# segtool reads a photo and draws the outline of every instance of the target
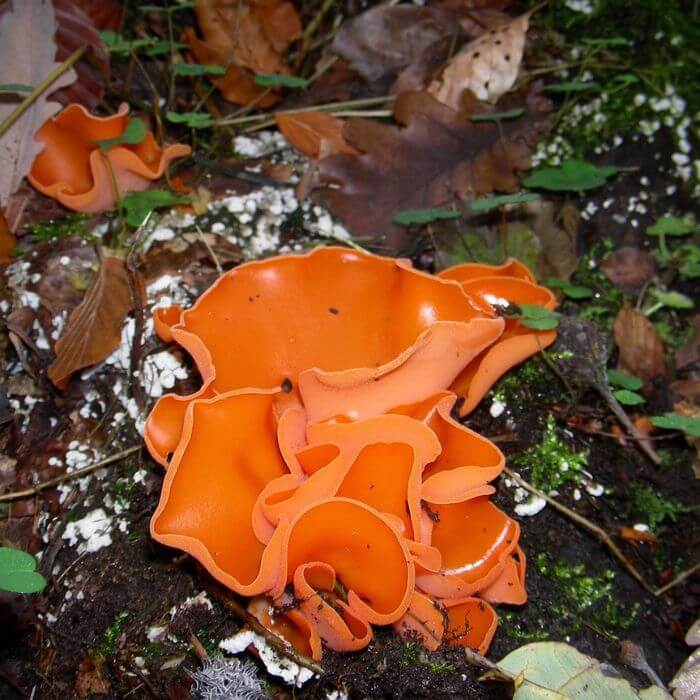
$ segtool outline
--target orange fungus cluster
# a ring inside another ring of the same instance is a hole
[[[519,525],[489,502],[505,458],[496,446],[454,419],[458,397],[462,414],[471,411],[502,373],[555,340],[553,331],[535,331],[498,316],[497,307],[506,302],[554,307],[554,299],[521,264],[511,260],[503,266],[461,265],[434,276],[413,270],[409,262],[331,247],[242,265],[222,276],[188,311],[174,307],[156,310],[155,327],[165,341],[176,341],[193,356],[204,382],[194,396],[165,395],[154,408],[144,430],[151,455],[167,469],[160,502],[150,525],[154,539],[192,554],[221,584],[251,599],[251,613],[303,652],[319,659],[323,646],[340,651],[360,650],[370,642],[373,625],[392,625],[397,631],[417,634],[431,650],[445,643],[486,651],[498,621],[491,604],[525,602],[525,557],[518,545]]]

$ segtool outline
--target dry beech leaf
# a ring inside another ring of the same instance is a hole
[[[224,77],[212,79],[225,99],[235,103],[246,104],[259,97],[266,90],[254,83],[254,74],[290,74],[290,69],[282,59],[282,55],[292,42],[300,38],[302,33],[301,22],[294,6],[285,0],[249,0],[238,3],[227,0],[197,0],[196,12],[203,39],[199,39],[191,28],[186,29],[185,36],[198,62],[204,64],[212,64],[228,67]],[[277,101],[276,95],[269,94],[258,102],[260,107],[268,107]]]
[[[12,261],[12,257],[16,243],[15,237],[10,230],[4,215],[2,211],[0,211],[0,265],[8,264]]]
[[[424,51],[440,40],[459,31],[456,13],[442,8],[411,6],[391,6],[383,5],[368,10],[353,19],[342,24],[333,41],[331,51],[343,58],[368,81],[372,82],[396,73],[420,57]]]
[[[0,83],[5,84],[11,83],[37,86],[60,64],[55,60],[56,46],[54,39],[56,24],[53,6],[49,0],[22,0],[14,3],[12,11],[6,12],[0,21]],[[6,206],[10,197],[16,190],[44,145],[34,140],[34,135],[42,125],[60,109],[60,103],[47,100],[57,89],[66,87],[76,80],[76,73],[71,69],[53,83],[52,87],[35,101],[0,139],[0,161],[4,165],[0,171],[0,206]],[[0,103],[0,122],[7,118],[22,101],[23,96],[6,96]]]
[[[97,30],[107,30],[118,31],[121,25],[125,7],[117,0],[73,0],[74,4],[82,10],[85,14],[89,16]]]
[[[480,100],[495,102],[514,85],[523,55],[526,34],[531,13],[529,12],[498,28],[491,29],[465,46],[450,62],[445,69],[440,79],[436,80],[429,86],[428,91],[440,101],[456,110],[460,109],[463,92],[468,89]]]
[[[632,246],[625,246],[616,250],[602,263],[601,268],[605,275],[612,283],[616,287],[630,294],[637,294],[656,272],[656,264],[652,255],[648,252]]]
[[[317,158],[321,155],[331,155],[337,153],[355,154],[359,153],[344,140],[342,133],[344,121],[327,113],[315,111],[294,113],[276,112],[275,119],[279,129],[289,143],[300,152],[310,158]]]
[[[70,314],[64,333],[55,346],[56,358],[48,369],[48,375],[52,382],[60,388],[65,388],[72,373],[85,367],[101,362],[119,346],[124,319],[132,307],[132,302],[128,278],[123,258],[114,251],[103,249],[101,253],[101,264],[93,282],[82,301]]]
[[[514,96],[527,111],[525,116],[499,125],[489,122],[473,122],[437,101],[426,92],[406,92],[399,95],[394,105],[394,118],[402,127],[366,119],[348,119],[343,130],[345,141],[363,153],[359,155],[340,154],[321,159],[316,185],[324,188],[318,193],[355,235],[371,237],[386,236],[392,246],[399,247],[407,242],[406,230],[392,221],[398,211],[446,206],[457,198],[467,202],[494,191],[513,192],[521,186],[517,172],[529,168],[529,156],[532,148],[546,129],[549,102],[530,92],[523,103],[523,96]]]
[[[696,315],[693,320],[695,328],[695,332],[692,338],[682,347],[675,353],[675,361],[677,369],[683,369],[700,362],[700,315]]]
[[[613,326],[615,341],[619,349],[621,366],[624,370],[648,382],[658,376],[667,376],[664,345],[650,320],[645,315],[626,304],[619,312]]]

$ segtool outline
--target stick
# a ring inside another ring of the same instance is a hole
[[[657,589],[654,593],[657,597],[667,592],[674,587],[700,570],[700,562],[699,562],[689,569],[681,573],[670,582],[663,586]]]
[[[0,125],[0,139],[13,125],[46,90],[61,76],[65,73],[80,59],[87,49],[86,45],[77,50],[55,69],[38,85],[25,98],[7,117]]]
[[[81,468],[69,473],[66,473],[39,483],[29,488],[19,491],[12,492],[0,495],[0,502],[4,502],[11,501],[36,495],[42,491],[64,482],[78,478],[113,463],[117,462],[134,453],[140,450],[142,446],[140,444],[128,448],[90,465]]]
[[[506,466],[503,471],[522,487],[543,499],[553,507],[596,536],[611,552],[620,562],[632,577],[647,591],[652,594],[656,594],[656,590],[652,587],[627,558],[611,538],[604,530],[535,487]]]
[[[298,665],[305,667],[319,675],[323,675],[323,668],[312,659],[296,651],[289,643],[266,628],[235,599],[220,587],[210,583],[206,587],[215,597],[255,632],[261,636],[282,655],[292,660]]]

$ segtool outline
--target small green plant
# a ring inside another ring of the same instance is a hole
[[[515,306],[511,312],[510,308],[505,315],[510,318],[516,318],[520,320],[521,325],[536,330],[551,330],[557,327],[559,322],[560,314],[540,306],[522,304],[524,305]]]
[[[297,89],[307,87],[309,81],[305,79],[295,76],[280,74],[256,74],[253,81],[259,86],[271,88],[278,87],[296,88]]]
[[[417,210],[405,210],[396,213],[393,218],[394,222],[403,226],[428,224],[440,220],[446,220],[459,218],[463,215],[458,211],[439,208],[428,208]]]
[[[653,531],[667,520],[675,522],[680,514],[692,512],[697,508],[673,501],[660,495],[650,488],[645,486],[634,486],[631,512],[643,520]]]
[[[540,195],[533,193],[518,193],[520,194],[500,195],[490,196],[477,199],[470,203],[469,207],[472,212],[479,213],[487,212],[509,204],[520,204],[535,201],[540,199]]]
[[[540,442],[515,456],[514,463],[529,470],[529,481],[538,488],[547,493],[557,489],[567,483],[580,483],[583,470],[587,464],[587,457],[583,454],[574,452],[564,441],[553,416],[549,415],[547,419],[546,428]]]
[[[556,289],[560,289],[566,297],[576,300],[588,299],[594,296],[594,291],[590,288],[574,284],[566,280],[555,278],[549,278],[547,281],[547,286]]]
[[[132,227],[137,228],[142,225],[150,213],[155,210],[167,207],[171,207],[177,204],[186,203],[190,200],[186,197],[182,197],[166,190],[155,189],[155,190],[136,191],[128,193],[122,201],[123,208],[125,212],[126,222]]]
[[[75,214],[62,218],[49,220],[32,224],[28,227],[33,239],[37,241],[48,241],[69,236],[76,235],[86,239],[92,238],[91,234],[87,231],[85,225],[89,217],[85,214]]]
[[[557,191],[575,192],[598,188],[605,184],[606,180],[617,173],[617,169],[613,166],[598,166],[582,160],[569,160],[556,167],[546,167],[538,169],[523,180],[523,185],[530,188]]]
[[[171,111],[167,111],[166,118],[169,122],[177,124],[185,124],[188,128],[197,129],[208,128],[214,126],[215,122],[213,118],[209,113],[201,112],[195,112],[179,113]]]
[[[643,387],[643,381],[637,377],[618,370],[612,369],[607,372],[609,386],[618,388],[613,389],[613,394],[618,401],[624,405],[638,405],[645,402],[644,397],[637,393]]]
[[[6,547],[0,547],[0,590],[18,593],[35,593],[40,592],[46,587],[46,579],[36,570],[37,564],[36,560],[32,555],[17,549]]]
[[[144,121],[135,117],[129,120],[129,121],[123,133],[116,137],[109,139],[95,141],[95,145],[97,145],[104,154],[112,148],[121,145],[136,145],[140,143],[145,139],[148,130]]]
[[[661,416],[656,416],[651,419],[652,424],[656,427],[664,429],[675,430],[681,431],[693,437],[700,437],[700,419],[692,417],[680,415],[676,413],[667,413]]]

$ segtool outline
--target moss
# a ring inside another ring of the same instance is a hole
[[[67,217],[40,222],[30,225],[29,229],[33,238],[38,241],[48,241],[64,237],[73,236],[78,236],[90,241],[93,237],[86,228],[86,223],[89,218],[87,214],[74,214]]]
[[[545,630],[528,630],[523,628],[523,624],[520,619],[520,615],[514,611],[510,611],[506,610],[499,613],[499,630],[504,634],[510,638],[522,642],[534,642],[547,640],[549,636]]]
[[[644,522],[653,530],[657,529],[664,521],[669,520],[675,522],[679,515],[695,511],[697,507],[689,506],[673,501],[662,496],[649,487],[634,485],[630,512]]]
[[[108,656],[116,652],[119,639],[121,635],[124,624],[129,615],[126,611],[117,614],[112,624],[105,630],[103,637],[103,641],[97,652],[102,656]]]
[[[583,471],[587,464],[587,457],[583,454],[574,452],[563,439],[561,431],[557,428],[554,417],[550,414],[547,419],[546,428],[543,436],[539,443],[515,456],[513,461],[515,465],[527,469],[529,473],[529,480],[532,484],[546,493],[558,489],[566,483],[580,483]]]
[[[539,553],[535,560],[535,566],[539,573],[558,584],[562,595],[561,599],[551,604],[549,612],[570,622],[572,632],[578,632],[585,624],[610,636],[617,637],[619,632],[623,632],[631,627],[638,615],[639,605],[635,604],[631,611],[624,612],[613,593],[614,571],[608,570],[597,576],[587,575],[585,564],[579,564],[571,566],[560,560],[554,560],[545,553]]]
[[[514,371],[508,373],[501,379],[497,383],[491,391],[491,397],[499,400],[506,404],[518,405],[522,398],[535,399],[544,399],[551,404],[562,400],[564,394],[562,384],[553,374],[545,362],[537,355],[522,364]],[[553,353],[548,353],[552,359]]]
[[[150,642],[141,648],[139,655],[147,661],[160,658],[167,652],[167,646],[162,642]]]

